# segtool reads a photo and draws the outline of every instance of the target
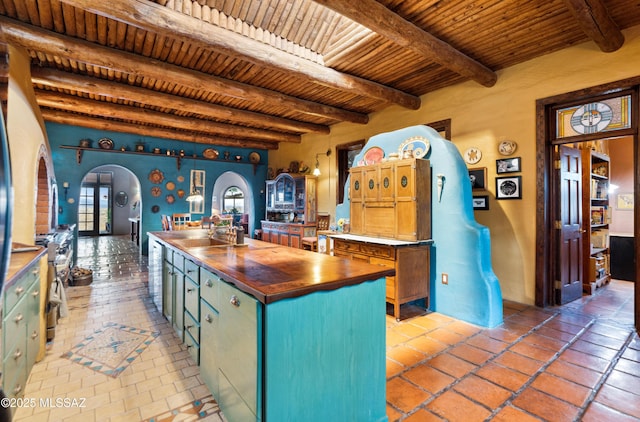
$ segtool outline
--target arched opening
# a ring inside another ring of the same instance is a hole
[[[45,158],[41,156],[38,162],[37,179],[35,232],[37,234],[48,234],[57,224],[57,215],[55,211],[55,204],[57,204],[57,198],[51,196],[50,179]]]
[[[254,229],[253,224],[253,215],[255,212],[255,204],[252,192],[246,180],[241,176],[234,172],[225,172],[218,177],[214,184],[212,195],[212,214],[221,214],[225,213],[234,215],[234,223],[242,225],[248,234]]]

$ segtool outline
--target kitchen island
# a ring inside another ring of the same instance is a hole
[[[385,277],[395,273],[392,269],[249,239],[242,245],[233,246],[207,239],[205,230],[150,232],[150,292],[156,304],[170,321],[201,369],[201,374],[229,421],[345,420],[354,421],[386,421],[385,320]]]

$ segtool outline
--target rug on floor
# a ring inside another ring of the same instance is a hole
[[[70,350],[61,356],[90,369],[115,378],[132,363],[160,333],[136,328],[120,324],[109,322],[102,328],[97,330]]]
[[[168,422],[177,421],[184,422],[198,420],[216,414],[220,415],[221,411],[213,396],[208,396],[202,399],[194,401],[174,409],[155,416],[145,421],[146,422]]]

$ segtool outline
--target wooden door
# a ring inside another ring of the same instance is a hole
[[[557,246],[558,256],[556,262],[556,279],[555,288],[556,300],[558,304],[564,304],[580,298],[582,294],[583,267],[582,262],[582,235],[583,231],[582,224],[582,174],[581,151],[570,147],[559,146],[559,170],[560,196],[558,203],[558,221],[556,225],[557,233]]]
[[[364,169],[363,186],[363,194],[364,202],[375,202],[379,201],[379,186],[380,188],[379,180],[378,167],[374,165],[375,166],[368,166]]]

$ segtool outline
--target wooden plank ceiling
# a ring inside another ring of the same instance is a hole
[[[6,53],[8,43],[26,48],[32,59],[32,81],[45,121],[200,143],[276,150],[281,142],[300,142],[302,134],[311,132],[328,133],[331,125],[341,122],[367,123],[369,114],[394,104],[410,109],[420,108],[420,95],[470,79],[489,90],[497,81],[496,71],[591,39],[604,53],[619,49],[625,42],[620,30],[640,24],[640,2],[623,0],[305,0],[0,0],[0,53]],[[0,84],[7,84],[7,60],[0,62]],[[6,93],[0,97],[6,103]]]

